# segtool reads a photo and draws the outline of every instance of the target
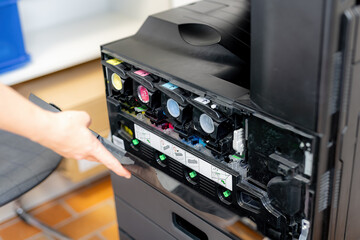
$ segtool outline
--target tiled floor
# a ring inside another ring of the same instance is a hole
[[[46,203],[30,211],[33,214],[40,220],[51,226],[74,239],[87,240],[102,240],[106,239],[113,240],[119,240],[118,235],[116,221],[115,209],[110,177],[106,177],[88,186],[78,189],[55,200]],[[0,240],[40,240],[51,239],[42,233],[37,229],[30,226],[24,223],[18,218],[14,218],[0,224]]]

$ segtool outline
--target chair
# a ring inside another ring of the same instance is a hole
[[[43,232],[55,237],[58,239],[71,239],[62,234],[43,223],[42,223],[25,211],[21,204],[20,197],[46,179],[57,167],[61,161],[62,157],[54,152],[26,138],[4,131],[0,130],[0,206],[2,206],[14,200],[15,200],[15,210],[18,216],[27,223],[42,230]]]

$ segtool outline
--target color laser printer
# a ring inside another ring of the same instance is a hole
[[[359,66],[360,52],[358,41],[359,15],[358,2],[349,0],[328,1],[262,0],[214,0],[198,2],[149,16],[136,35],[101,46],[101,51],[112,140],[115,145],[127,152],[128,168],[135,176],[129,182],[112,174],[121,239],[356,239],[360,238],[360,228],[356,227],[359,210],[356,206],[360,196],[356,183],[360,181],[358,152],[360,148],[357,142],[360,106]]]

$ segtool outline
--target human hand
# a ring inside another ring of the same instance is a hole
[[[33,140],[51,149],[61,155],[68,158],[73,158],[77,160],[85,159],[102,163],[108,168],[117,174],[124,177],[129,178],[131,177],[131,173],[123,167],[120,163],[98,140],[91,132],[88,128],[91,122],[91,118],[86,112],[78,111],[65,111],[56,113],[46,112],[48,121],[43,131],[36,135]]]

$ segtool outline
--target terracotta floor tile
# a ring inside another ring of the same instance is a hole
[[[32,240],[48,240],[50,239],[43,234],[40,234],[40,235],[33,238],[30,239]]]
[[[19,220],[13,224],[6,227],[0,230],[0,235],[3,240],[22,240],[32,236],[40,232],[40,230],[30,226]]]
[[[119,236],[117,224],[115,223],[109,227],[102,232],[101,235],[103,236],[107,239],[112,240],[119,240]]]
[[[97,204],[98,203],[110,198],[113,198],[113,192],[111,184],[111,180],[109,176],[99,182],[88,188],[87,188],[80,190],[74,195],[65,200],[66,203],[70,206],[77,212],[81,212]]]
[[[43,203],[36,207],[29,210],[29,213],[34,214],[34,212],[38,212],[48,208],[56,204],[57,204],[57,200],[55,199],[56,200],[51,200],[47,202]]]
[[[42,211],[35,214],[34,215],[37,219],[47,224],[48,225],[53,226],[61,222],[66,219],[67,219],[72,216],[71,215],[64,207],[59,204],[56,204]]]
[[[12,224],[11,222],[18,221],[19,218],[16,216],[14,217],[13,217],[4,221],[0,223],[0,230],[5,227]],[[0,236],[1,238],[1,234]]]
[[[113,195],[110,178],[107,177],[86,187],[74,191],[54,200],[45,203],[29,211],[34,214],[38,219],[52,226],[53,226],[67,219],[67,223],[58,230],[74,238],[83,237],[84,240],[118,239],[118,236],[116,224],[113,224],[102,232],[103,237],[95,233],[100,230],[99,229],[116,221],[114,202],[104,204],[104,201],[110,200],[113,201]],[[26,239],[37,240],[47,240],[48,238],[37,229],[30,226],[16,219],[10,219],[0,224],[0,240],[22,240]],[[80,213],[80,217],[71,216],[71,213],[58,202],[63,200],[65,199],[66,204],[70,205],[75,211]],[[93,207],[92,211],[84,215],[82,212],[91,207]],[[101,204],[99,207],[95,205]]]
[[[96,235],[92,236],[90,238],[86,238],[86,240],[103,240],[103,239]]]
[[[77,239],[81,237],[91,233],[95,231],[101,227],[112,222],[116,220],[115,212],[114,208],[108,205],[104,205],[74,220],[69,222],[65,225],[59,228],[59,231],[73,238]]]

